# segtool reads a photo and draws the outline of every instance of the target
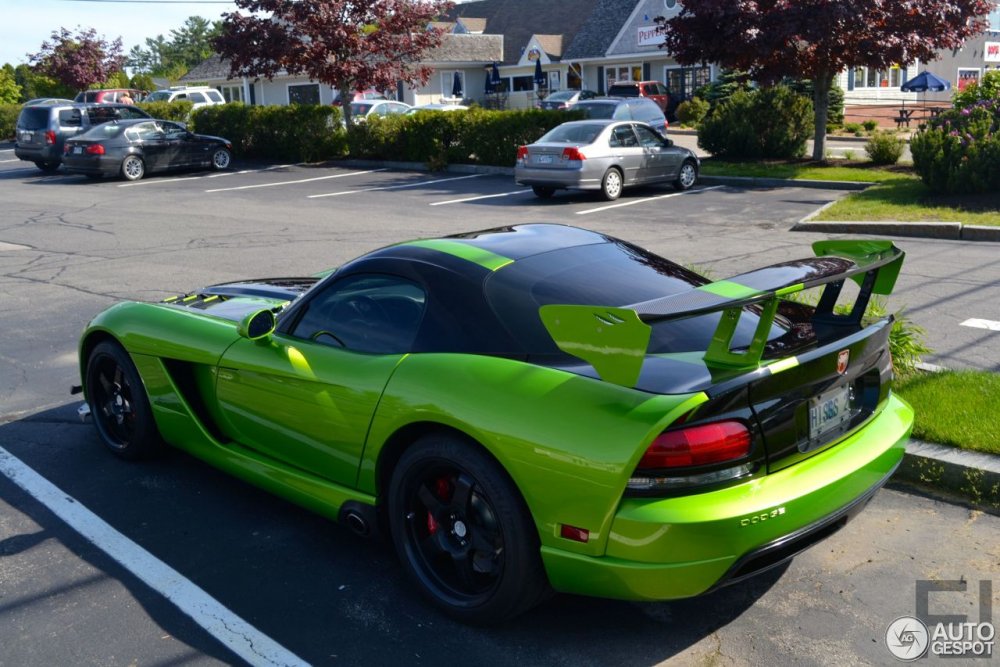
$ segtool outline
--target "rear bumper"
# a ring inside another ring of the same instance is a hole
[[[83,174],[92,174],[106,176],[113,176],[119,173],[121,165],[121,160],[117,158],[112,159],[104,156],[93,158],[81,158],[67,157],[63,162],[64,168],[68,173]]]
[[[61,148],[54,145],[36,146],[24,146],[16,144],[14,152],[16,157],[22,160],[36,162],[60,162],[62,158]]]
[[[592,174],[584,169],[558,169],[528,168],[516,167],[515,172],[515,182],[520,185],[543,186],[564,189],[598,190],[600,187],[602,174]]]
[[[605,556],[599,557],[582,556],[551,547],[542,547],[543,560],[553,587],[560,591],[620,599],[659,600],[692,597],[769,569],[834,533],[862,509],[899,466],[912,425],[913,409],[891,394],[881,412],[864,427],[835,446],[789,468],[732,487],[694,495],[660,499],[624,498],[613,520]]]

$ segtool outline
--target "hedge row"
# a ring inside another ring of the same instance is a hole
[[[20,104],[0,104],[0,140],[6,140],[13,139],[15,135],[16,122],[21,106]]]

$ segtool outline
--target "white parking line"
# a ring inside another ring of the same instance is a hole
[[[5,163],[18,162],[22,160],[18,159],[6,159],[4,160],[0,160],[0,163]]]
[[[15,150],[13,149],[0,149],[0,153],[5,153],[12,152]]]
[[[972,318],[973,319],[968,319],[959,325],[974,328],[985,329],[992,331],[1000,331],[1000,321],[993,321],[989,320]]]
[[[658,196],[628,201],[576,212],[577,215],[584,215],[622,207],[625,207],[678,196],[708,191],[725,187],[720,185],[703,188],[696,190],[689,190],[681,192],[676,192]]]
[[[522,188],[517,191],[513,191],[502,193],[478,196],[452,200],[431,203],[430,206],[436,206],[460,203],[500,197],[523,194],[528,194],[532,192],[531,190]]]
[[[286,649],[235,614],[175,570],[117,531],[95,514],[40,475],[4,448],[0,446],[0,472],[41,503],[77,532],[153,589],[171,602],[219,641],[247,662],[254,665],[308,665],[305,661]]]
[[[479,177],[486,174],[475,174],[471,175],[426,181],[401,185],[378,187],[347,191],[314,195],[309,195],[308,198],[321,198],[376,191],[401,189],[420,186]]]
[[[190,180],[199,180],[207,178],[214,178],[251,173],[256,173],[290,167],[292,164],[279,165],[258,169],[246,170],[231,172],[224,172],[195,176],[176,178],[159,179],[153,180],[149,179],[121,184],[117,187],[129,187],[141,185],[151,185]]]
[[[344,177],[386,171],[386,167],[377,169],[350,172],[311,178],[271,183],[242,186],[227,188],[213,189],[205,190],[206,193],[241,190],[293,184],[297,184],[310,182]]]

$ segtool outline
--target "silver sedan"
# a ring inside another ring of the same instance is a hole
[[[517,184],[530,185],[537,197],[548,198],[558,189],[599,190],[608,201],[618,199],[624,187],[656,183],[673,183],[678,190],[690,189],[697,181],[700,161],[692,151],[675,145],[644,123],[632,121],[598,120],[564,122],[532,144],[518,148],[515,177]]]

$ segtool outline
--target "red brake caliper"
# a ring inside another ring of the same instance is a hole
[[[434,482],[432,491],[439,500],[445,501],[449,498],[450,486],[448,478],[444,477],[439,477]],[[439,524],[428,509],[427,516],[427,524],[428,530],[431,535],[435,534],[439,528]]]

